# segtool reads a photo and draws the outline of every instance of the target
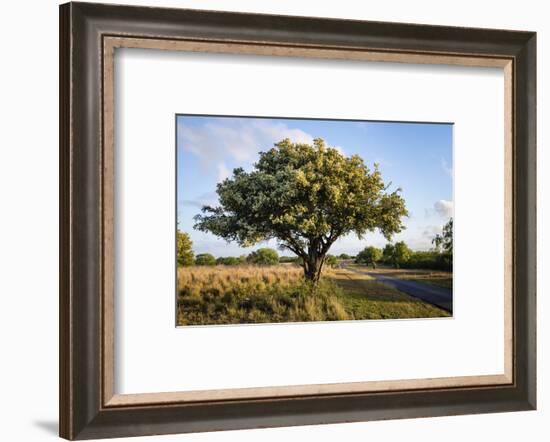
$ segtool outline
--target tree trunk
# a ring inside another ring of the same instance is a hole
[[[375,269],[376,269],[376,264],[373,260],[372,262],[372,268]]]
[[[310,258],[312,259],[305,260],[303,265],[304,271],[304,275],[305,279],[312,282],[316,285],[319,280],[321,275],[322,267],[324,260],[324,256],[323,258],[315,257]]]

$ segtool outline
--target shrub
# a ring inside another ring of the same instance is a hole
[[[214,256],[208,253],[204,253],[202,254],[198,254],[195,259],[195,264],[199,266],[213,266],[216,264],[216,260]]]
[[[441,253],[436,251],[418,251],[416,252],[412,252],[407,262],[403,263],[401,267],[405,268],[426,269],[433,270],[452,271],[453,265],[453,258],[452,253],[446,252]]]
[[[262,248],[250,253],[247,258],[247,262],[258,265],[275,265],[279,263],[279,257],[277,251],[273,249],[269,248]]]
[[[220,265],[233,266],[242,264],[243,262],[240,258],[236,257],[220,257],[216,259],[216,265]]]

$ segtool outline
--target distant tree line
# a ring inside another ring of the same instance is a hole
[[[375,269],[377,264],[383,264],[392,266],[396,268],[407,268],[441,270],[451,271],[453,264],[453,219],[451,218],[443,228],[442,233],[435,236],[432,241],[434,248],[429,251],[412,251],[405,242],[401,241],[394,243],[396,244],[388,243],[382,250],[373,246],[368,246],[355,256],[355,262],[360,264],[369,265]]]
[[[435,236],[432,241],[434,248],[429,251],[412,251],[404,241],[388,244],[382,249],[372,246],[366,247],[355,256],[342,253],[337,257],[331,254],[326,255],[324,264],[329,267],[336,267],[340,260],[349,260],[353,259],[355,263],[372,266],[374,270],[379,263],[396,268],[410,268],[452,271],[453,259],[453,219],[451,218],[443,228],[442,233]],[[296,256],[280,256],[274,248],[260,248],[247,255],[223,257],[216,257],[209,253],[202,253],[195,256],[192,247],[192,242],[188,234],[177,230],[177,260],[179,266],[213,266],[217,265],[234,266],[246,264],[264,266],[283,264],[294,264],[303,266],[303,258]]]
[[[201,266],[213,266],[217,265],[234,266],[246,264],[264,266],[283,264],[293,264],[302,265],[302,258],[295,256],[279,256],[278,252],[272,248],[261,248],[254,251],[247,255],[222,257],[216,257],[209,253],[194,254],[192,241],[187,233],[177,230],[177,261],[179,266],[190,266],[194,265]],[[338,260],[335,256],[327,255],[325,264],[331,267],[337,265]]]

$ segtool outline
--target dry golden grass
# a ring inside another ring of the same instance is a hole
[[[341,268],[330,269],[330,271],[325,275],[336,281],[340,281],[344,282],[351,279],[358,280],[374,280],[374,278],[364,273],[355,273],[345,269]]]
[[[291,265],[282,265],[265,267],[241,266],[186,267],[178,269],[178,325],[233,324],[240,323],[293,322],[320,321],[351,319],[335,294],[339,290],[328,281],[322,281],[313,293],[312,285],[304,281],[302,268]]]
[[[258,284],[279,284],[285,286],[301,281],[303,274],[302,268],[291,265],[283,265],[263,267],[248,265],[241,266],[205,266],[183,267],[178,268],[178,290],[187,290],[200,292],[203,288],[216,289],[222,291],[241,285]]]

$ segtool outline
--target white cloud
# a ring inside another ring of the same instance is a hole
[[[444,200],[440,200],[434,203],[434,209],[436,213],[440,216],[445,218],[449,218],[453,216],[453,202],[451,201]]]
[[[184,150],[193,153],[201,159],[204,166],[210,168],[214,164],[218,164],[217,168],[220,174],[220,163],[231,160],[243,165],[252,164],[257,158],[259,152],[272,148],[274,143],[286,138],[290,139],[295,142],[312,143],[314,136],[298,129],[292,129],[282,123],[276,123],[266,120],[239,118],[224,118],[196,127],[186,126],[184,118],[179,121],[178,133],[178,146]]]

